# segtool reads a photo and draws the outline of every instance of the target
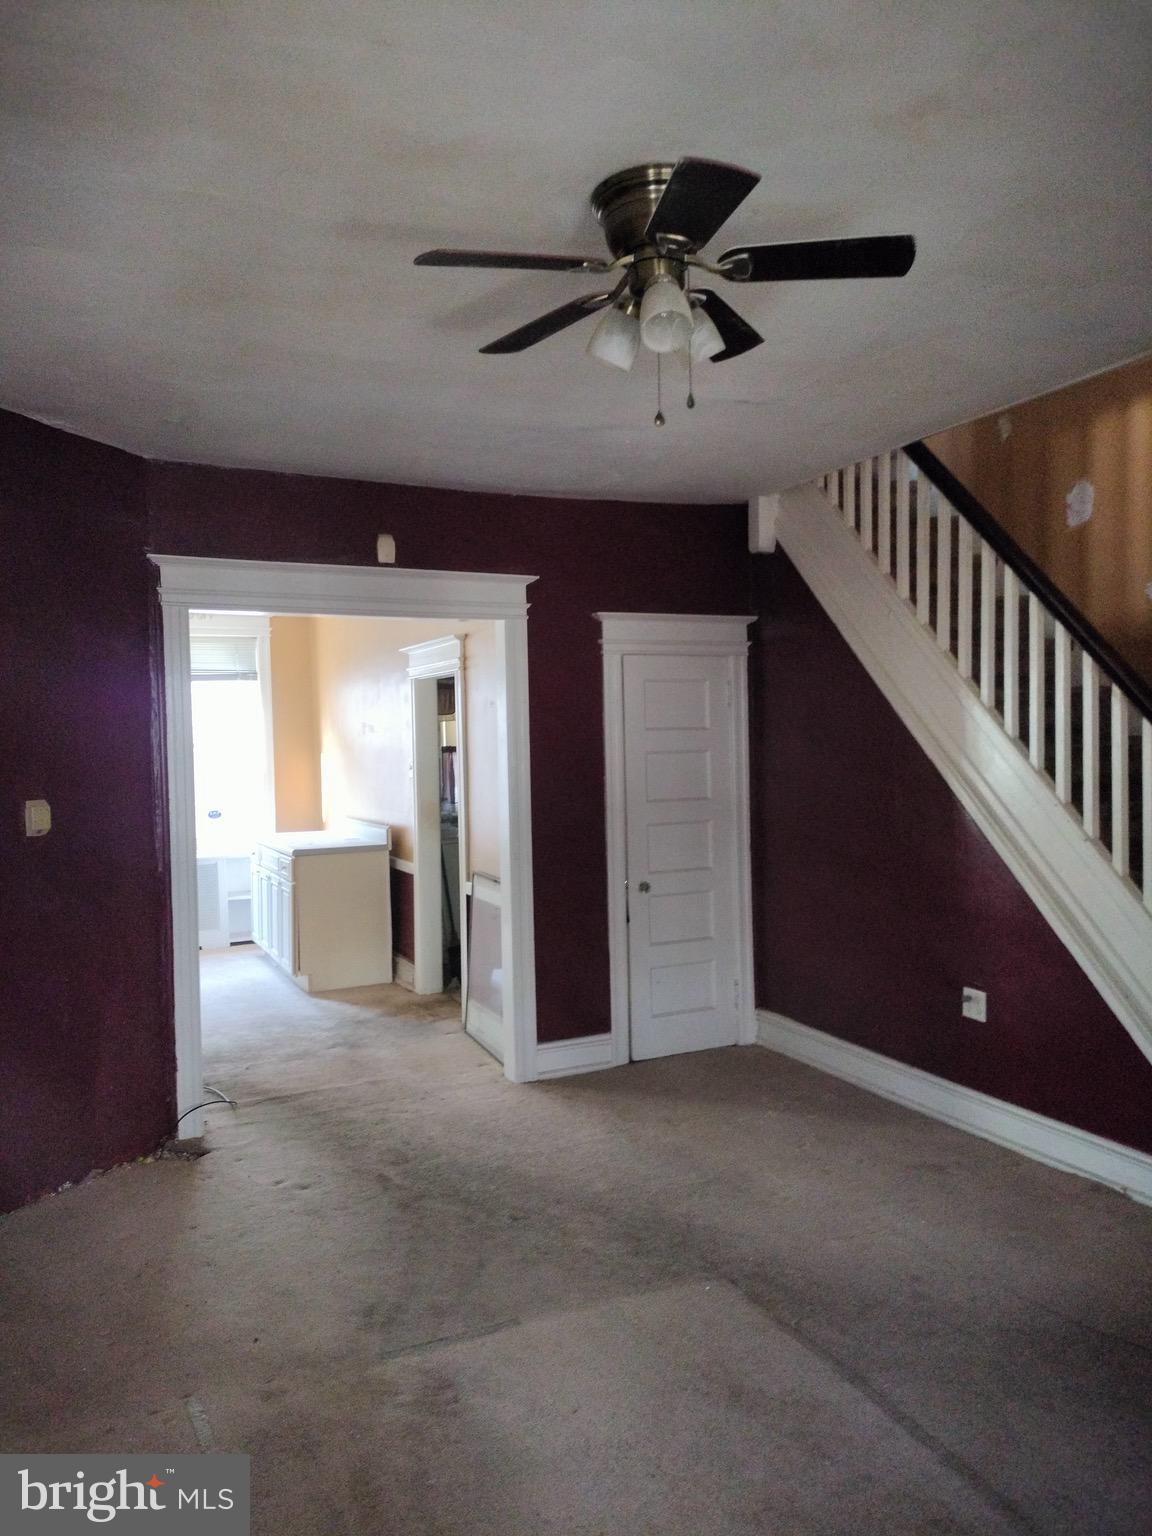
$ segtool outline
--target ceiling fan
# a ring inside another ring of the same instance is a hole
[[[485,355],[523,351],[588,316],[604,311],[586,349],[593,357],[626,370],[632,367],[641,343],[657,354],[684,353],[691,362],[731,360],[759,345],[764,339],[711,288],[696,288],[690,280],[696,271],[739,284],[816,279],[895,277],[906,275],[915,258],[915,240],[908,234],[732,247],[711,262],[698,254],[759,182],[760,176],[737,166],[700,158],[681,158],[678,162],[645,164],[622,170],[599,183],[590,199],[611,253],[610,259],[450,249],[428,250],[415,258],[416,265],[621,274],[612,288],[576,298],[480,348]]]

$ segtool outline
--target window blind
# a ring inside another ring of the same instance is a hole
[[[193,634],[190,639],[192,680],[255,680],[257,676],[257,640],[253,637],[231,637]]]

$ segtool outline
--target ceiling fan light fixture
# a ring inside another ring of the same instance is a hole
[[[693,316],[689,302],[680,285],[671,274],[661,273],[654,277],[645,289],[640,307],[640,336],[646,347],[655,353],[669,353],[677,351],[688,345],[693,331]]]
[[[725,349],[725,342],[714,322],[701,304],[693,307],[693,316],[694,324],[689,344],[689,349],[692,361],[696,363],[701,363],[709,360]]]
[[[633,309],[612,306],[605,310],[592,333],[586,349],[590,357],[625,371],[630,371],[635,361],[640,345],[640,323]]]

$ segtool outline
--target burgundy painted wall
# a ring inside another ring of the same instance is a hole
[[[783,554],[753,559],[754,605],[762,619],[753,629],[753,825],[757,1004],[958,1083],[1147,1151],[1152,1151],[1152,1065],[1145,1059],[864,670]],[[961,1021],[960,992],[965,983],[988,990],[989,1024]]]
[[[143,465],[130,455],[0,412],[0,713],[0,868],[3,872],[3,960],[0,973],[0,1210],[104,1166],[150,1152],[172,1128],[174,1059],[169,976],[166,879],[161,869],[163,826],[153,774],[154,695],[151,656],[152,573],[144,555],[146,517]],[[44,797],[52,806],[53,830],[41,839],[23,837],[23,800]]]
[[[743,509],[545,501],[138,462],[127,454],[0,412],[0,638],[5,729],[0,744],[0,863],[5,879],[4,967],[0,971],[0,1208],[154,1148],[172,1128],[174,1074],[163,787],[154,778],[159,726],[158,607],[145,551],[372,564],[378,532],[394,533],[403,565],[535,573],[529,631],[540,1038],[548,1040],[606,1029],[608,1017],[599,610],[746,612],[750,564],[761,623],[753,628],[754,841],[758,998],[761,1005],[1056,1118],[1152,1151],[1152,1070],[875,688],[784,558],[745,555]],[[988,988],[993,1021],[985,1028],[958,1020],[961,984]],[[56,824],[46,839],[22,838],[22,800],[49,799]]]
[[[609,1026],[601,657],[595,611],[744,612],[747,593],[746,508],[650,505],[501,496],[169,464],[148,466],[151,548],[157,552],[220,557],[373,564],[378,533],[394,534],[399,566],[531,574],[541,578],[530,587],[529,647],[538,1024],[541,1041],[606,1031]]]
[[[391,868],[390,873],[390,884],[392,916],[393,952],[410,961],[415,960],[415,907],[414,876],[407,871]]]

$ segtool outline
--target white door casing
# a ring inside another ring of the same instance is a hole
[[[504,897],[502,916],[504,971],[505,1076],[516,1083],[536,1078],[536,1000],[531,848],[531,801],[527,669],[527,585],[537,578],[525,576],[151,555],[159,570],[163,628],[166,763],[168,791],[177,1111],[180,1137],[198,1137],[204,1130],[200,1021],[197,900],[192,752],[189,617],[192,610],[385,617],[494,620],[506,698],[498,716],[497,790]]]
[[[751,915],[747,730],[747,617],[602,614],[605,685],[606,776],[613,1061],[755,1041],[751,956]]]

